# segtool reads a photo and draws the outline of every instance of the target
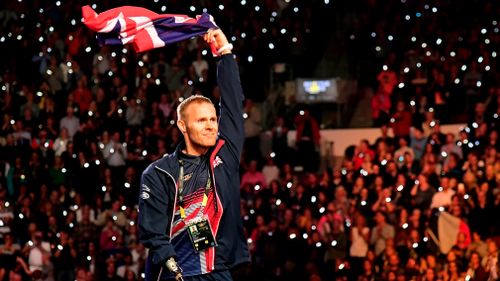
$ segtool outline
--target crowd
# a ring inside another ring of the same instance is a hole
[[[431,3],[424,1],[393,0],[387,5],[379,5],[374,1],[367,1],[358,15],[362,20],[355,20],[346,35],[351,51],[350,57],[361,72],[361,79],[375,88],[375,94],[372,100],[372,115],[376,126],[389,121],[391,107],[395,107],[398,100],[402,100],[416,112],[432,111],[441,122],[466,122],[467,115],[473,114],[475,102],[482,101],[488,108],[499,90],[498,86],[499,76],[498,72],[499,66],[497,54],[500,42],[500,23],[497,15],[500,8],[498,3],[483,3],[472,1],[462,1]]]
[[[263,112],[251,99],[264,95],[260,86],[263,67],[276,60],[302,61],[317,49],[315,23],[320,20],[328,1],[264,1],[260,6],[244,1],[239,2],[221,1],[219,5],[201,0],[234,42],[242,72],[243,85],[248,98],[245,105],[246,144],[241,167],[241,210],[253,263],[234,272],[235,280],[462,280],[498,280],[498,241],[500,222],[495,215],[500,211],[498,118],[500,99],[496,78],[467,89],[478,92],[467,102],[456,103],[470,106],[468,125],[458,132],[444,134],[439,130],[457,98],[438,94],[429,96],[428,82],[453,72],[433,65],[452,68],[475,57],[465,51],[485,53],[475,72],[479,66],[492,76],[497,62],[491,57],[485,70],[486,50],[498,42],[495,29],[487,28],[491,42],[476,50],[473,39],[462,37],[468,44],[455,51],[457,59],[416,61],[398,73],[402,60],[390,54],[378,56],[388,61],[379,78],[380,90],[390,102],[376,119],[381,128],[380,136],[374,144],[364,140],[348,149],[340,165],[319,171],[320,121],[307,109],[277,117],[268,133],[271,137],[270,154],[261,142]],[[1,125],[0,130],[0,280],[141,280],[147,251],[137,240],[137,202],[140,174],[149,163],[173,151],[181,137],[175,125],[177,103],[193,93],[201,92],[216,101],[219,95],[214,78],[214,60],[209,57],[208,48],[195,39],[143,54],[135,54],[130,47],[98,47],[91,32],[83,27],[78,18],[81,3],[74,1],[22,1],[0,2],[0,88]],[[153,0],[157,12],[191,13],[200,11],[199,6],[183,1],[170,1],[166,5]],[[457,228],[444,241],[438,227],[441,216],[448,216]],[[297,132],[297,147],[288,147],[286,134],[293,129]],[[426,87],[410,87],[405,73],[415,71],[412,83]],[[113,6],[107,0],[95,8],[102,11]],[[494,4],[481,4],[485,10],[496,10]],[[376,35],[387,37],[383,27],[377,28]],[[387,20],[381,10],[374,22]],[[401,45],[397,55],[413,49]],[[450,44],[443,34],[438,46]],[[434,28],[423,28],[418,25],[415,29],[433,32]],[[421,72],[418,63],[429,68]],[[444,242],[452,244],[443,252]]]

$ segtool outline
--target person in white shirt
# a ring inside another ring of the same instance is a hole
[[[408,143],[406,139],[404,138],[400,138],[399,141],[399,149],[397,149],[394,153],[394,158],[399,168],[401,168],[403,166],[404,162],[404,157],[405,153],[407,153],[411,154],[411,155],[414,160],[415,156],[414,152],[412,148],[408,146]]]
[[[450,178],[446,176],[444,176],[441,178],[439,191],[433,195],[430,207],[432,209],[434,208],[445,207],[449,206],[451,204],[452,198],[455,193],[455,191],[454,190],[450,188],[450,183],[449,185]]]
[[[360,214],[356,216],[354,225],[351,230],[350,237],[351,242],[350,251],[350,255],[352,259],[351,263],[355,270],[356,269],[361,270],[363,261],[367,254],[369,245],[370,233],[370,229],[366,225],[366,218]]]
[[[267,160],[267,161],[262,170],[262,174],[263,174],[266,180],[267,186],[269,186],[272,181],[275,180],[279,179],[279,175],[280,171],[279,168],[275,165],[274,160],[272,157],[268,157]]]
[[[488,280],[498,280],[500,275],[499,260],[499,252],[498,247],[495,241],[491,240],[487,242],[488,246],[488,254],[482,260],[482,264],[486,271],[489,276]]]
[[[34,235],[34,236],[32,241],[28,242],[27,246],[30,247],[29,252],[28,258],[29,270],[33,272],[37,270],[43,271],[48,264],[48,257],[50,257],[50,243],[43,241],[43,234],[38,230]]]
[[[203,59],[201,51],[200,50],[197,54],[197,58],[194,62],[193,60],[192,66],[194,67],[196,74],[198,77],[202,77],[203,73],[204,70],[208,70],[209,68],[209,66],[206,60]]]
[[[127,149],[125,145],[120,142],[120,132],[115,132],[112,137],[112,139],[103,146],[102,152],[103,156],[107,163],[111,167],[121,167],[126,165],[127,153]]]
[[[60,129],[66,128],[68,130],[68,134],[71,139],[79,129],[80,127],[80,121],[78,117],[74,116],[74,109],[71,107],[67,107],[66,111],[67,115],[60,120]]]
[[[66,127],[63,127],[60,132],[60,133],[59,137],[55,139],[52,149],[54,150],[55,156],[60,156],[66,151],[68,142],[70,141],[70,139],[68,131]]]

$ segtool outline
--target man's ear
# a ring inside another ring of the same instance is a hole
[[[185,135],[187,130],[186,125],[184,121],[185,120],[180,120],[177,120],[177,126],[183,135]]]

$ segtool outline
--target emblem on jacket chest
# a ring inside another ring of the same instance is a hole
[[[216,156],[215,159],[214,158],[212,165],[213,163],[213,168],[217,167],[218,166],[223,163],[222,159],[218,156]]]

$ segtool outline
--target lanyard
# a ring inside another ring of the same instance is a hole
[[[179,176],[178,192],[178,196],[177,200],[179,205],[179,210],[181,218],[184,219],[186,218],[185,210],[183,207],[183,199],[184,199],[182,194],[184,187],[184,162],[183,160],[179,160],[180,167]],[[201,207],[201,211],[202,213],[204,208],[207,204],[208,198],[208,195],[210,191],[211,186],[210,173],[208,173],[207,183],[206,183],[205,187],[205,191],[203,197],[202,205]]]

